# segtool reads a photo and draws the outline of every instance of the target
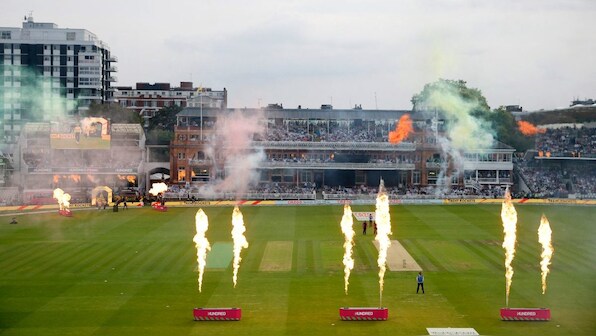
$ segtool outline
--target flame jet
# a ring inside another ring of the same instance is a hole
[[[540,263],[541,267],[542,285],[542,294],[545,294],[546,288],[546,279],[549,272],[549,268],[550,262],[554,252],[551,239],[552,233],[549,222],[544,213],[541,218],[540,227],[539,225],[538,234],[539,241],[542,246],[542,250],[541,257],[542,259]]]
[[[210,244],[205,235],[205,234],[208,229],[208,218],[202,209],[199,209],[196,214],[195,218],[196,228],[196,234],[193,239],[195,243],[197,250],[197,255],[199,278],[198,276],[199,289],[200,293],[202,289],[202,281],[204,269],[206,265],[206,260],[207,252],[211,249]]]
[[[167,191],[168,188],[166,184],[162,182],[158,183],[154,183],[153,182],[152,187],[148,192],[154,196],[158,196],[157,195],[166,191]]]
[[[70,194],[66,193],[60,188],[56,188],[53,192],[53,198],[55,198],[58,202],[60,211],[64,211],[64,210],[68,211],[69,209],[70,204],[71,196]]]
[[[545,129],[536,127],[536,126],[526,121],[521,120],[517,122],[518,128],[521,133],[526,136],[530,136],[535,135],[539,133],[545,133],[546,131]]]
[[[375,214],[376,218],[377,232],[375,239],[379,244],[379,253],[377,261],[379,267],[380,307],[382,306],[382,295],[384,283],[384,276],[386,269],[386,263],[388,247],[392,244],[388,236],[392,234],[391,227],[389,209],[389,199],[384,186],[384,182],[381,178],[378,194],[376,200],[376,210]]]
[[[240,262],[242,259],[240,256],[242,248],[248,248],[249,245],[245,236],[243,235],[246,230],[243,219],[243,216],[238,206],[236,206],[233,211],[232,220],[232,231],[231,231],[233,242],[233,252],[234,256],[233,263],[233,278],[234,288],[236,287],[237,281],[237,275],[239,268]]]
[[[504,234],[504,240],[502,246],[505,250],[505,265],[506,273],[505,271],[506,283],[506,305],[508,308],[508,304],[510,289],[514,272],[511,264],[515,254],[516,234],[517,213],[512,203],[509,190],[507,188],[502,205],[501,216],[503,224]]]
[[[394,131],[389,131],[389,142],[393,144],[397,144],[406,139],[413,130],[413,123],[409,115],[410,114],[405,114],[400,117],[398,122]]]
[[[348,292],[349,279],[351,271],[354,267],[354,260],[352,256],[354,243],[353,239],[355,235],[355,232],[353,228],[353,220],[351,207],[345,203],[343,216],[341,222],[341,229],[344,235],[345,239],[344,245],[345,252],[343,258],[344,269],[345,291],[347,296]]]

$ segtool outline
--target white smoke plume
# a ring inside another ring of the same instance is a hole
[[[265,128],[263,123],[264,119],[262,112],[251,115],[247,115],[241,111],[236,111],[229,115],[219,117],[215,129],[215,133],[206,151],[206,155],[213,163],[212,178],[219,176],[218,171],[225,170],[225,178],[216,180],[208,186],[201,188],[200,192],[204,196],[216,196],[225,193],[234,193],[237,198],[260,180],[257,171],[258,164],[266,158],[262,148],[254,148],[253,143],[253,137],[257,134],[264,134]]]

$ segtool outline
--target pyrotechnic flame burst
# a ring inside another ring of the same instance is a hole
[[[526,121],[519,120],[518,123],[517,121],[519,131],[524,135],[528,136],[535,135],[539,133],[545,133],[546,131],[545,129],[536,127],[536,126]]]
[[[148,192],[154,196],[156,196],[160,193],[166,192],[168,188],[166,184],[162,182],[158,183],[154,183],[153,182],[152,187]]]
[[[507,188],[502,206],[501,217],[502,218],[504,233],[504,240],[502,246],[505,250],[505,261],[506,293],[506,305],[508,308],[508,304],[510,289],[514,272],[511,264],[515,254],[516,234],[517,213],[512,203],[509,190]]]
[[[233,263],[233,278],[234,288],[236,287],[237,281],[237,275],[241,259],[240,255],[243,248],[248,248],[249,245],[245,236],[243,235],[246,230],[243,219],[243,215],[237,205],[233,210],[232,221],[232,231],[231,231],[233,242],[233,252],[234,256]]]
[[[205,235],[208,228],[208,218],[202,209],[199,209],[196,214],[195,220],[196,224],[196,234],[193,239],[195,243],[197,250],[197,256],[199,277],[198,278],[199,290],[201,293],[202,287],[202,282],[204,269],[206,265],[206,259],[207,253],[211,248],[208,240]]]
[[[546,279],[549,272],[549,268],[550,262],[554,252],[551,239],[552,233],[549,222],[544,213],[541,218],[540,227],[539,225],[538,234],[539,241],[542,246],[542,250],[541,257],[542,259],[540,263],[541,267],[542,285],[542,294],[545,294],[546,288]]]
[[[57,199],[59,205],[59,209],[62,210],[69,210],[69,208],[71,196],[70,194],[66,193],[61,189],[60,188],[56,188],[53,193],[53,198]]]
[[[345,239],[344,245],[345,252],[343,258],[344,270],[345,290],[346,296],[348,293],[349,278],[351,271],[354,267],[354,260],[352,256],[354,243],[353,239],[355,235],[355,232],[353,228],[353,222],[352,211],[350,206],[346,204],[344,207],[344,211],[343,216],[341,222],[341,229],[344,235]]]
[[[389,131],[389,142],[393,144],[397,144],[406,139],[413,130],[413,123],[409,115],[410,114],[405,114],[400,117],[398,124],[396,122],[396,127],[394,131]]]
[[[380,303],[382,307],[382,295],[384,283],[384,276],[386,269],[387,250],[391,244],[389,237],[392,234],[391,227],[389,209],[389,199],[384,186],[384,182],[381,178],[378,194],[376,200],[376,212],[375,212],[377,228],[377,234],[375,239],[379,244],[379,255],[377,260],[379,268]]]

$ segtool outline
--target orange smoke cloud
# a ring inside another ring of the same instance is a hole
[[[389,142],[393,144],[397,144],[407,138],[409,134],[413,131],[413,124],[409,114],[404,114],[399,120],[394,131],[389,132]]]
[[[539,133],[545,133],[545,129],[539,128],[532,124],[528,122],[519,120],[521,121],[517,121],[519,131],[524,135],[528,136],[535,135]]]

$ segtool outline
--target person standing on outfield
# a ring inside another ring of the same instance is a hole
[[[363,235],[366,235],[367,227],[367,222],[365,221],[364,220],[362,225]]]
[[[422,290],[423,294],[425,293],[424,290],[424,277],[420,271],[417,277],[417,289],[416,293],[418,294],[420,287]]]

